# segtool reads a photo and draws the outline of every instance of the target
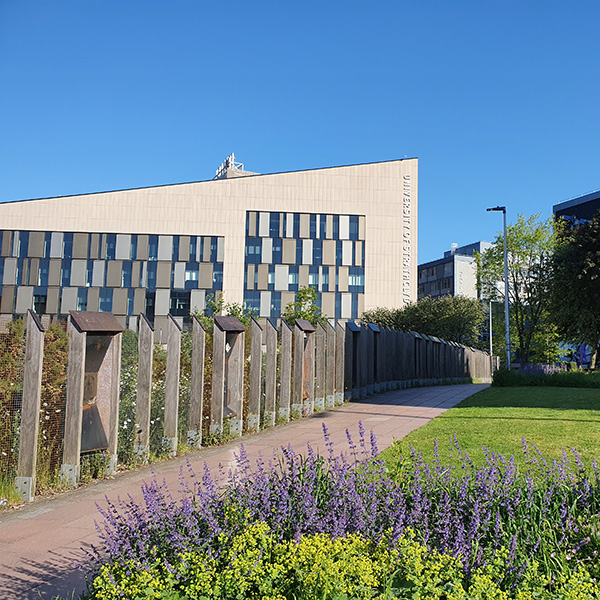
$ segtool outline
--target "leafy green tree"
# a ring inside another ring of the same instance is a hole
[[[588,222],[570,229],[566,224],[559,225],[558,240],[552,263],[552,317],[560,334],[566,341],[588,344],[594,351],[592,362],[593,369],[597,364],[597,354],[600,343],[600,211]]]
[[[552,218],[541,222],[538,214],[527,217],[518,214],[517,222],[507,226],[508,275],[511,329],[515,333],[511,337],[521,363],[529,363],[531,358],[541,362],[545,361],[548,354],[547,348],[537,347],[536,340],[541,339],[545,345],[547,339],[542,335],[552,328],[549,312],[550,300],[551,263],[555,242],[555,234]],[[492,247],[477,256],[478,284],[482,298],[504,303],[504,258],[503,233],[499,232],[494,241]]]
[[[485,312],[480,302],[476,299],[460,296],[444,296],[435,299],[428,296],[401,309],[378,308],[364,313],[363,320],[381,326],[412,331],[438,337],[448,341],[454,341],[462,344],[476,347],[480,345],[481,331],[485,321]]]
[[[282,319],[292,327],[296,319],[303,319],[309,321],[314,327],[318,323],[325,325],[327,322],[326,316],[322,315],[321,310],[317,304],[318,293],[313,287],[307,286],[299,289],[295,296],[295,300],[287,305],[281,315]]]

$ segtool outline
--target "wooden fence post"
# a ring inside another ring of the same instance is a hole
[[[293,379],[292,392],[291,415],[292,419],[298,418],[302,416],[302,391],[304,372],[304,333],[296,323],[294,327],[293,336]]]
[[[211,403],[210,426],[210,433],[216,435],[221,435],[223,432],[223,421],[225,373],[225,343],[226,333],[215,323],[213,329],[213,362]]]
[[[280,371],[281,375],[279,413],[280,418],[286,421],[290,421],[290,402],[291,400],[290,393],[292,373],[292,347],[293,341],[292,330],[283,319],[281,325],[281,344]]]
[[[23,501],[32,502],[35,494],[40,405],[44,341],[44,328],[36,314],[29,310],[27,316],[26,344],[22,399],[18,464],[15,485]]]
[[[345,372],[345,342],[346,332],[345,323],[338,321],[336,329],[336,372],[335,376],[336,380],[336,394],[335,401],[336,405],[342,405],[347,398],[346,397],[345,383],[346,379]]]
[[[111,376],[110,405],[110,412],[108,438],[108,445],[109,465],[106,472],[107,476],[113,476],[117,469],[118,459],[118,442],[119,420],[120,386],[122,339],[122,333],[118,333],[112,336],[109,349],[112,353]]]
[[[191,393],[190,395],[189,418],[187,442],[189,446],[195,448],[200,448],[202,444],[202,431],[204,384],[205,352],[206,342],[206,332],[202,324],[194,314],[192,321]]]
[[[266,329],[266,339],[267,347],[265,373],[265,413],[264,417],[266,426],[274,426],[276,421],[276,401],[277,379],[277,330],[274,324],[269,320],[267,320]]]
[[[231,436],[242,436],[243,400],[245,327],[235,316],[215,316],[214,321],[213,346],[213,389],[211,405],[211,431],[216,434],[221,434],[223,430],[223,417],[227,416],[229,420],[229,432]]]
[[[315,392],[314,407],[315,411],[323,411],[325,408],[325,401],[326,365],[326,357],[325,353],[326,339],[326,330],[321,324],[317,324],[316,329],[316,361]]]
[[[328,322],[326,327],[327,331],[326,364],[326,395],[325,404],[326,408],[332,408],[335,404],[335,389],[336,349],[336,332],[334,327]]]
[[[69,317],[68,326],[69,343],[67,373],[67,385],[65,409],[65,419],[63,445],[63,454],[61,468],[61,476],[67,484],[74,486],[78,483],[80,471],[80,457],[82,425],[84,378],[85,368],[86,333],[79,330],[73,321],[73,317]]]
[[[257,321],[253,318],[251,324],[251,340],[250,373],[250,384],[248,410],[248,431],[259,431],[260,427],[261,398],[262,366],[262,329]]]
[[[154,339],[154,329],[145,315],[140,314],[138,329],[138,372],[136,396],[135,432],[134,453],[137,459],[143,462],[147,462],[149,457],[150,443],[150,421]]]
[[[179,407],[180,373],[181,349],[181,328],[169,313],[167,324],[167,360],[165,380],[165,407],[164,426],[162,446],[169,456],[175,456],[177,452],[178,438],[178,419]]]

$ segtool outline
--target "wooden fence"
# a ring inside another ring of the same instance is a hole
[[[181,328],[170,318],[167,339],[163,447],[167,454],[174,455],[181,442],[195,448],[203,445],[203,415],[208,414],[210,435],[234,437],[328,409],[352,400],[359,400],[378,393],[416,386],[453,383],[471,380],[491,380],[491,361],[488,353],[421,334],[379,328],[373,325],[353,321],[313,325],[298,319],[293,328],[282,322],[278,329],[270,320],[262,324],[253,320],[248,330],[237,318],[216,316],[213,331],[206,331],[196,316],[192,320],[191,381],[186,440],[178,440],[179,419]],[[112,331],[100,366],[93,367],[85,357],[86,335],[76,324],[81,321],[74,312],[68,326],[70,340],[62,466],[62,478],[74,485],[78,483],[82,433],[82,406],[86,394],[101,394],[97,376],[106,381],[108,407],[102,417],[111,470],[115,469],[118,428],[118,384],[120,373],[121,333]],[[16,484],[24,500],[31,501],[34,497],[44,329],[37,317],[30,311],[27,321],[25,378],[21,411],[19,454]],[[149,459],[150,422],[154,333],[151,323],[140,314],[138,333],[138,357],[134,452],[140,462]],[[208,335],[212,337],[212,382],[210,398],[205,398],[205,361]],[[91,393],[83,389],[95,385]]]

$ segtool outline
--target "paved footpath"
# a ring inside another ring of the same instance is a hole
[[[117,474],[114,478],[97,481],[87,486],[46,499],[40,499],[15,511],[0,512],[0,599],[5,600],[31,600],[50,599],[60,594],[64,598],[77,597],[77,593],[86,589],[83,572],[74,568],[74,561],[84,561],[84,549],[98,543],[94,522],[100,517],[95,503],[102,505],[106,496],[112,500],[129,495],[139,498],[141,483],[153,479],[150,467]],[[347,451],[346,429],[358,440],[358,422],[362,421],[366,430],[375,432],[379,449],[384,449],[464,399],[485,388],[488,384],[466,384],[460,385],[415,388],[383,393],[359,402],[352,402],[323,413],[265,430],[218,447],[202,449],[190,454],[189,458],[196,473],[201,473],[205,462],[215,471],[219,464],[227,468],[235,463],[235,456],[243,443],[252,462],[260,454],[266,459],[271,458],[274,451],[291,443],[297,453],[305,452],[308,442],[315,450],[325,453],[322,424],[326,424],[337,451]],[[176,490],[178,471],[186,459],[179,457],[153,465],[153,469],[158,480],[164,479]]]

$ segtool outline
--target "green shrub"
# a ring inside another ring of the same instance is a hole
[[[600,372],[573,371],[568,371],[550,372],[546,373],[542,370],[530,371],[510,370],[506,368],[501,368],[494,372],[492,385],[499,387],[547,386],[554,387],[583,388],[600,388]]]
[[[376,598],[380,600],[404,599],[505,600],[513,599],[570,600],[600,597],[600,590],[585,570],[578,568],[570,574],[553,581],[538,570],[538,565],[534,562],[527,567],[517,588],[504,589],[502,582],[511,563],[508,549],[501,547],[487,564],[469,575],[465,574],[460,558],[428,550],[416,540],[409,529],[392,549],[387,538],[377,544],[358,535],[334,538],[327,534],[304,535],[297,541],[277,542],[266,523],[256,522],[232,538],[222,534],[220,551],[209,554],[199,550],[181,554],[172,565],[158,559],[150,565],[143,566],[134,562],[104,565],[92,583],[87,598],[91,600],[149,600],[156,599],[183,600],[252,599],[273,600],[311,600],[320,599],[343,600]]]

